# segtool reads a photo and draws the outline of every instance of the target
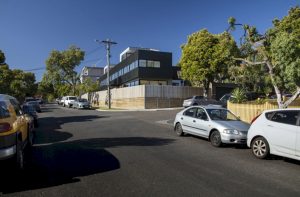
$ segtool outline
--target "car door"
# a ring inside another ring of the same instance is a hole
[[[266,127],[267,127],[266,131],[268,139],[268,141],[272,149],[280,154],[293,155],[295,155],[296,146],[297,132],[297,130],[300,128],[296,125],[299,112],[300,111],[292,110],[284,110],[280,111],[276,111],[274,114],[267,123]]]
[[[16,100],[12,99],[10,101],[13,106],[16,118],[16,120],[13,126],[14,126],[15,130],[22,133],[22,140],[23,140],[27,139],[28,131],[28,125],[26,120],[25,115],[21,109],[20,105],[19,104]]]
[[[204,137],[208,137],[209,131],[209,120],[207,115],[204,109],[202,108],[198,108],[196,113],[195,117],[192,122],[194,129],[195,127],[195,132],[199,135]]]
[[[189,108],[183,112],[183,114],[181,118],[181,122],[184,133],[185,132],[193,134],[196,134],[194,126],[193,121],[195,118],[195,116],[197,109],[196,107],[191,107],[193,108]]]

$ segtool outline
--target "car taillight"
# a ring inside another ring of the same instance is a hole
[[[256,120],[261,114],[258,115],[252,119],[251,123],[250,124],[254,123]]]
[[[10,124],[8,123],[0,123],[0,134],[2,132],[6,132],[11,130],[12,129]]]

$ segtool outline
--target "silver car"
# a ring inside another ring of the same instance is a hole
[[[184,100],[183,103],[183,107],[187,107],[199,105],[210,105],[208,104],[219,105],[221,107],[222,107],[223,103],[214,99],[208,98],[207,98],[203,96],[196,95],[196,96],[191,97]]]
[[[90,109],[91,107],[91,106],[90,102],[86,99],[78,99],[74,101],[72,101],[72,104],[73,108],[82,109]]]
[[[249,124],[242,121],[227,109],[211,105],[205,106],[193,106],[183,110],[177,114],[174,123],[174,130],[177,135],[181,136],[185,133],[187,133],[195,135],[209,139],[213,146],[219,147],[223,144],[246,144],[247,140],[247,133],[250,126]]]

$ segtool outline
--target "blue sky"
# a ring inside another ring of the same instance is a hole
[[[76,45],[86,52],[85,60],[76,70],[80,70],[83,66],[91,66],[96,64],[101,67],[105,65],[105,48],[93,40],[97,39],[101,40],[109,38],[119,43],[112,48],[112,63],[118,63],[120,53],[129,46],[152,48],[173,53],[173,66],[179,61],[181,54],[180,46],[185,43],[189,34],[204,28],[213,33],[222,33],[227,27],[227,21],[230,16],[235,17],[238,22],[255,25],[261,33],[272,26],[272,19],[286,16],[289,8],[300,4],[300,0],[226,0],[189,0],[181,1],[153,0],[149,1],[137,0],[40,0],[0,0],[0,49],[6,54],[6,62],[11,68],[24,70],[39,69],[31,72],[36,74],[37,81],[40,81],[45,70],[39,68],[45,68],[45,61],[53,49],[64,50],[72,45]],[[238,38],[238,31],[234,34]]]

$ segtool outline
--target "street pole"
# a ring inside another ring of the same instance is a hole
[[[110,49],[111,45],[116,44],[117,44],[117,43],[110,40],[111,39],[107,39],[100,42],[104,44],[105,44],[106,48],[107,55],[106,53],[107,59],[107,86],[108,102],[108,108],[111,109],[111,99],[110,82],[110,78],[109,80],[110,76]],[[100,43],[99,39],[98,41],[97,39],[96,42]]]

